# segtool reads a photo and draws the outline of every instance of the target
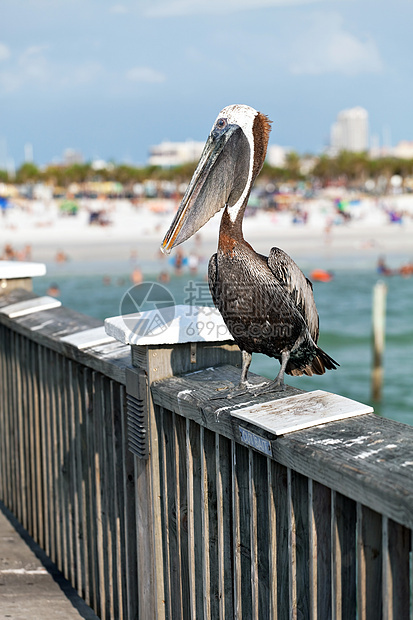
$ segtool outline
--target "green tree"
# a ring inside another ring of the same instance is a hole
[[[16,175],[16,183],[26,183],[31,182],[31,183],[40,181],[42,176],[41,173],[35,164],[26,162],[17,170]]]

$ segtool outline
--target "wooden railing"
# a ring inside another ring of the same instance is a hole
[[[370,414],[322,425],[278,437],[232,415],[244,401],[210,400],[220,386],[238,382],[239,351],[231,342],[129,347],[104,337],[101,322],[60,307],[25,314],[1,313],[1,308],[36,298],[31,292],[13,291],[0,299],[0,494],[3,501],[102,619],[171,618],[233,618],[406,619],[411,617],[411,530],[413,526],[413,428]],[[290,388],[282,396],[296,395],[300,391]]]

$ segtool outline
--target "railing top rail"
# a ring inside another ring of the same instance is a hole
[[[155,403],[188,418],[209,429],[244,445],[250,445],[240,433],[245,429],[262,440],[262,444],[257,440],[255,448],[282,464],[347,496],[408,527],[413,528],[413,428],[409,426],[383,418],[371,413],[294,432],[278,437],[249,422],[243,421],[232,415],[240,406],[245,407],[246,395],[232,399],[210,400],[218,394],[210,372],[206,370],[152,383],[152,396]],[[220,382],[236,383],[239,378],[239,370],[229,366],[221,366],[217,375]],[[283,397],[301,393],[301,391],[289,387],[279,397]],[[277,393],[255,398],[253,403],[277,398]]]
[[[16,289],[0,297],[0,323],[7,326],[14,331],[73,360],[92,368],[121,383],[125,383],[125,368],[131,365],[130,347],[108,337],[105,333],[102,321],[77,312],[63,306],[51,307],[39,304],[39,297],[33,293],[22,289]],[[13,313],[9,316],[6,309],[13,305]],[[33,300],[33,312],[28,308],[30,300]],[[17,311],[20,306],[21,312]]]

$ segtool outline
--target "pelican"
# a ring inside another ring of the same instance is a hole
[[[161,248],[166,253],[192,236],[216,213],[223,208],[217,252],[209,260],[208,275],[209,286],[214,304],[220,312],[229,331],[242,352],[242,367],[238,394],[252,389],[255,394],[285,389],[284,373],[292,375],[322,375],[328,369],[335,369],[339,365],[317,345],[319,333],[319,319],[313,295],[312,285],[292,259],[281,249],[275,247],[270,250],[268,257],[258,254],[244,238],[242,228],[243,217],[253,184],[261,169],[265,159],[270,130],[270,121],[264,114],[246,105],[229,105],[219,113],[207,140],[199,162],[172,223],[164,238]],[[247,378],[253,352],[263,353],[280,361],[280,368],[276,378],[260,387],[249,385]]]

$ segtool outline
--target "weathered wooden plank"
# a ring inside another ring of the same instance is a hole
[[[269,578],[269,618],[277,618],[277,584],[276,580],[277,574],[277,563],[276,554],[277,550],[276,529],[276,520],[275,497],[273,483],[273,461],[267,456],[267,474],[268,496],[268,504],[267,508],[268,514],[267,518],[270,525],[268,529],[268,536],[269,540],[268,549],[268,569],[270,577]]]
[[[179,458],[177,454],[177,449],[175,425],[175,415],[167,411],[163,411],[163,417],[165,457],[164,461],[165,467],[166,506],[167,520],[166,524],[168,535],[170,585],[171,618],[180,618],[182,610],[181,569],[180,546],[180,523],[179,519],[177,465]]]
[[[252,577],[251,570],[251,543],[250,514],[251,510],[250,499],[249,467],[250,449],[236,443],[235,454],[235,473],[237,482],[238,506],[239,535],[237,543],[239,548],[239,560],[240,580],[237,592],[239,615],[243,620],[254,617],[253,612],[253,603],[251,581]]]
[[[15,355],[15,359],[18,369],[18,373],[16,377],[17,390],[16,399],[16,405],[18,414],[17,423],[17,434],[18,456],[21,480],[21,508],[22,512],[21,517],[23,526],[33,537],[33,514],[32,510],[31,465],[30,461],[33,455],[31,444],[31,439],[32,431],[29,410],[27,358],[27,341],[22,339],[20,335],[16,335],[15,340],[16,350]]]
[[[232,491],[231,444],[229,440],[215,433],[216,462],[215,467],[217,478],[216,482],[217,492],[217,505],[218,549],[218,555],[219,573],[218,578],[219,590],[220,618],[234,618],[234,609],[233,602],[234,598],[232,572],[233,568],[232,557],[232,527],[231,523],[232,517],[231,503]]]
[[[0,314],[5,314],[8,318],[13,319],[43,311],[57,308],[61,306],[61,301],[49,296],[40,297],[36,297],[8,305],[3,305],[0,309]]]
[[[231,440],[231,470],[232,492],[232,530],[233,562],[233,591],[234,617],[241,618],[241,605],[240,601],[241,583],[241,545],[240,516],[240,508],[238,482],[236,464],[236,458],[237,444]],[[201,431],[203,434],[203,427],[201,426]]]
[[[382,590],[382,516],[369,508],[358,503],[357,508],[358,564],[358,600],[357,604],[358,618],[361,620],[368,620],[372,618],[382,618],[382,596],[380,595]]]
[[[7,469],[8,457],[8,444],[7,421],[7,416],[6,412],[7,404],[6,387],[7,383],[6,376],[6,364],[7,364],[5,348],[5,337],[6,335],[3,326],[0,326],[0,427],[2,431],[0,434],[0,497],[4,504],[8,505],[8,473]]]
[[[60,307],[12,319],[0,312],[0,323],[12,330],[69,358],[85,365],[121,383],[125,383],[124,369],[130,365],[130,346],[115,342],[101,346],[97,344],[95,347],[83,349],[63,340],[63,338],[82,331],[103,327],[102,321],[63,307]],[[17,290],[0,297],[0,310],[7,305],[23,302],[33,303],[38,297],[29,291]]]
[[[311,618],[331,618],[332,614],[331,606],[332,602],[331,591],[331,582],[332,578],[331,565],[331,490],[324,486],[309,479],[309,516],[310,538],[310,602]]]
[[[241,361],[241,354],[239,349],[233,342],[220,344],[207,342],[196,344],[196,357],[191,356],[191,343],[172,345],[166,345],[161,348],[154,346],[143,347],[139,346],[132,346],[132,359],[133,365],[142,367],[143,358],[145,362],[145,367],[151,382],[187,373],[196,381],[196,374],[209,366],[210,373],[214,373],[213,367],[225,364],[232,364],[239,381],[239,371],[235,367],[240,367]],[[215,372],[215,379],[219,378]]]
[[[115,575],[117,554],[116,551],[116,508],[115,504],[116,496],[116,480],[113,462],[114,461],[113,448],[113,422],[111,406],[110,389],[110,380],[102,376],[102,406],[103,417],[102,422],[103,440],[103,457],[105,461],[105,478],[102,483],[105,489],[106,519],[105,527],[107,532],[107,545],[106,560],[108,576],[108,594],[107,598],[108,602],[109,618],[114,618],[119,617],[119,607],[117,597],[117,583]]]
[[[309,547],[310,543],[309,520],[308,481],[304,476],[290,469],[291,473],[291,514],[290,519],[292,555],[292,578],[291,582],[293,594],[290,600],[292,600],[292,608],[291,610],[293,618],[310,618],[310,610],[309,563]]]
[[[117,601],[119,620],[122,620],[127,617],[127,597],[125,573],[126,559],[126,551],[125,547],[126,543],[125,534],[126,529],[124,509],[126,499],[124,495],[124,488],[122,423],[121,397],[119,384],[111,381],[111,385],[110,395],[111,401],[110,406],[112,425],[113,467],[112,475],[115,477],[116,493],[114,500],[114,505],[116,524],[116,545],[115,572],[114,579],[116,580],[117,594]]]
[[[155,605],[158,612],[158,616],[159,620],[165,617],[165,585],[164,580],[165,574],[164,570],[165,558],[164,536],[162,530],[162,488],[161,477],[162,475],[160,467],[161,460],[160,449],[160,439],[162,431],[159,427],[159,419],[151,398],[149,392],[148,381],[137,383],[143,392],[140,396],[144,407],[147,411],[148,419],[148,435],[150,459],[149,465],[150,473],[150,493],[152,497],[152,525],[153,539],[152,543],[153,553],[154,589]],[[188,488],[189,478],[184,481],[184,486]]]
[[[120,552],[119,547],[120,543],[119,536],[118,498],[117,485],[118,480],[116,474],[116,457],[114,439],[115,432],[114,427],[113,404],[112,392],[113,388],[112,381],[105,378],[103,398],[104,402],[104,429],[106,433],[106,465],[105,474],[107,478],[105,484],[107,488],[108,546],[108,565],[110,584],[110,608],[111,618],[116,617],[121,620],[122,616],[121,591],[119,576],[121,572],[121,567],[119,561]]]
[[[150,481],[150,466],[148,461],[134,457],[135,473],[136,513],[137,543],[138,583],[137,582],[138,593],[139,617],[147,617],[154,606],[154,590],[153,555],[153,536],[151,514]]]
[[[9,336],[7,344],[8,358],[7,370],[8,418],[9,444],[10,472],[10,509],[17,517],[18,505],[17,496],[18,490],[17,481],[18,456],[16,442],[16,430],[15,419],[16,415],[15,392],[15,374],[14,343],[15,335],[10,331],[8,335]]]
[[[188,523],[187,502],[186,442],[186,422],[181,416],[175,416],[175,439],[177,463],[176,464],[177,485],[176,506],[176,520],[177,538],[179,546],[181,590],[182,606],[181,618],[190,618],[190,598],[189,575]]]
[[[48,386],[47,375],[48,371],[47,364],[47,350],[43,346],[36,345],[38,350],[39,374],[40,398],[39,402],[40,410],[40,421],[42,429],[42,453],[43,475],[44,503],[45,550],[48,556],[52,558],[52,551],[53,525],[51,521],[51,516],[53,501],[51,475],[52,458],[51,453],[51,447],[52,443],[51,436],[50,413],[50,391]]]
[[[67,435],[69,478],[70,506],[71,510],[69,535],[71,552],[70,565],[71,582],[77,591],[81,593],[82,583],[81,564],[80,525],[80,518],[78,480],[79,478],[77,468],[81,466],[77,459],[77,443],[81,439],[76,437],[76,417],[78,414],[78,405],[76,398],[78,394],[77,389],[77,383],[75,379],[75,366],[71,360],[66,360],[67,384],[66,389],[67,419]]]
[[[13,399],[14,413],[13,420],[14,442],[16,465],[16,501],[17,517],[26,529],[28,525],[27,516],[27,511],[25,499],[27,492],[27,485],[24,454],[25,446],[23,439],[24,433],[22,403],[20,396],[22,389],[22,374],[19,359],[20,348],[19,343],[19,335],[14,333],[12,337],[12,348],[13,354],[12,363],[13,375],[12,379],[13,389]]]
[[[104,620],[108,617],[108,599],[109,579],[107,571],[107,548],[108,542],[107,538],[106,517],[105,468],[104,439],[103,425],[104,421],[102,395],[102,377],[100,373],[93,372],[93,402],[94,418],[93,431],[95,435],[94,473],[96,490],[96,513],[97,519],[96,538],[99,591],[99,616]]]
[[[267,457],[253,451],[250,452],[251,474],[251,489],[253,496],[253,501],[254,507],[251,513],[251,534],[252,546],[255,556],[255,569],[256,580],[255,595],[256,599],[255,606],[259,618],[269,617],[270,601],[271,578],[269,566],[270,530],[273,524],[269,522],[268,506],[269,498],[267,463]]]
[[[59,494],[60,508],[61,530],[61,570],[68,581],[70,578],[70,565],[69,504],[68,465],[67,458],[68,454],[67,445],[67,416],[66,393],[66,381],[65,358],[58,354],[55,355],[55,395],[57,406],[58,447],[59,457]]]
[[[84,349],[110,343],[114,343],[115,339],[110,336],[108,336],[103,325],[102,326],[76,332],[67,336],[60,337],[61,342],[70,344],[79,349]]]
[[[413,428],[372,414],[367,414],[358,417],[296,432],[284,437],[275,438],[251,423],[248,428],[258,435],[271,440],[273,458],[320,483],[364,503],[407,527],[413,527],[413,462],[411,458],[411,447],[413,440]],[[227,400],[210,400],[211,396],[216,396],[218,388],[231,380],[235,382],[239,377],[236,369],[224,366],[214,371],[204,371],[191,375],[173,378],[158,382],[150,388],[156,403],[193,420],[238,442],[240,438],[239,427],[231,419],[231,413],[238,408],[244,397]],[[252,377],[253,382],[260,379]]]
[[[253,451],[249,449],[248,458],[249,496],[249,524],[251,551],[251,568],[250,566],[251,583],[252,613],[253,617],[258,617],[259,613],[258,609],[259,605],[258,586],[258,558],[257,537],[258,533],[256,529],[257,517],[258,510],[257,509],[255,480],[254,478]]]
[[[85,479],[87,472],[84,466],[84,460],[86,457],[86,450],[84,445],[85,427],[83,422],[82,399],[82,385],[80,380],[79,365],[70,362],[70,381],[72,393],[72,407],[71,426],[72,448],[72,463],[74,478],[73,482],[74,488],[74,544],[76,556],[76,565],[75,567],[76,577],[75,581],[78,594],[85,599],[89,597],[88,584],[88,558],[85,552],[86,546],[86,510],[84,493]]]
[[[410,566],[411,531],[398,524],[384,517],[383,523],[383,617],[387,620],[410,620],[410,601],[411,597],[410,586],[411,573]]]
[[[191,607],[193,620],[203,617],[204,602],[203,581],[203,538],[202,540],[203,524],[201,517],[203,509],[201,487],[203,483],[203,478],[201,478],[201,460],[203,456],[201,453],[201,428],[190,420],[186,420],[189,427],[189,443],[188,462],[193,464],[191,468],[192,472],[188,468],[188,516],[189,522],[188,535],[189,557],[190,561],[189,568],[189,576],[192,581],[193,594]],[[190,510],[190,501],[192,504],[192,514]],[[190,500],[191,495],[191,486],[192,488],[192,500]]]
[[[137,553],[137,546],[136,539],[137,535],[136,520],[135,498],[134,487],[135,483],[134,470],[134,458],[128,447],[128,443],[126,421],[126,398],[125,389],[122,384],[119,388],[119,399],[118,403],[121,426],[121,442],[122,450],[121,454],[123,478],[123,494],[124,500],[123,504],[124,524],[124,537],[122,545],[125,554],[126,590],[124,598],[126,606],[125,618],[134,618],[138,617],[139,600],[138,588]]]
[[[270,512],[271,516],[275,516],[275,524],[272,520],[272,533],[273,537],[272,548],[272,564],[273,568],[272,579],[272,595],[273,617],[279,620],[286,620],[290,618],[290,607],[289,594],[290,588],[289,553],[288,528],[289,518],[289,507],[287,469],[274,461],[271,460],[271,467]]]
[[[36,485],[36,504],[38,523],[38,543],[43,549],[45,545],[45,516],[46,512],[44,506],[43,469],[44,465],[42,448],[43,446],[43,434],[44,430],[41,421],[41,403],[42,395],[39,377],[40,363],[38,352],[39,347],[36,343],[30,342],[30,353],[32,378],[31,395],[33,411],[34,427],[34,443],[35,451],[36,473],[35,481]]]
[[[62,427],[63,434],[62,443],[64,458],[64,462],[63,473],[65,516],[66,520],[65,529],[65,533],[67,564],[67,579],[75,584],[75,564],[74,557],[75,549],[73,532],[74,528],[74,489],[73,478],[75,474],[74,469],[74,462],[72,458],[72,449],[71,418],[73,414],[73,404],[71,401],[71,391],[70,372],[69,365],[70,361],[62,356],[62,408],[63,412]]]
[[[172,578],[170,548],[169,505],[170,501],[169,494],[173,491],[168,484],[167,471],[167,448],[169,433],[169,426],[167,433],[165,427],[170,421],[170,412],[164,412],[162,407],[155,407],[159,446],[159,464],[161,503],[162,543],[163,557],[163,574],[165,609],[165,615],[168,619],[172,617]],[[165,416],[168,418],[165,423]]]
[[[88,546],[89,568],[90,575],[89,580],[90,604],[97,614],[100,615],[100,589],[98,559],[98,542],[97,521],[98,517],[97,500],[97,495],[99,488],[96,483],[96,453],[95,412],[93,407],[94,393],[93,372],[88,369],[84,369],[84,377],[83,404],[85,413],[87,444],[87,466],[88,474],[86,478],[86,490],[85,495],[87,502],[86,508],[88,516],[87,523],[87,536]]]
[[[333,491],[332,497],[332,610],[334,619],[352,620],[356,618],[357,611],[356,600],[356,590],[357,586],[356,573],[356,551],[357,547],[356,538],[356,503],[348,498]]]
[[[23,404],[23,410],[24,432],[28,433],[27,439],[25,437],[26,451],[24,456],[26,468],[27,488],[26,500],[28,515],[28,530],[32,537],[38,542],[38,525],[37,523],[40,510],[37,505],[36,478],[37,467],[35,449],[35,443],[36,433],[33,406],[33,398],[32,389],[33,371],[31,361],[30,341],[21,338],[21,363],[23,390],[21,395]]]
[[[192,620],[196,619],[196,601],[197,593],[195,573],[195,534],[194,495],[194,452],[192,443],[193,439],[191,436],[191,421],[186,418],[186,468],[187,478],[186,482],[187,504],[187,519],[188,541],[188,575],[189,597],[189,615]]]

